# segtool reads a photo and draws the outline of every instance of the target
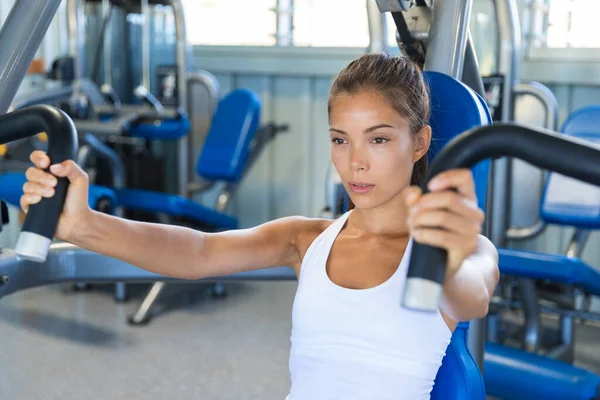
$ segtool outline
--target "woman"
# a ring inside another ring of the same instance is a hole
[[[335,221],[298,217],[281,218],[253,228],[217,233],[205,233],[180,227],[130,221],[92,211],[87,203],[88,177],[74,162],[68,161],[49,167],[54,176],[67,177],[71,183],[55,236],[84,248],[116,258],[156,273],[184,279],[197,279],[256,269],[287,265],[295,269],[299,282],[292,313],[291,351],[289,363],[291,378],[290,400],[342,399],[427,399],[456,323],[485,316],[498,278],[497,254],[493,245],[480,234],[485,214],[477,207],[473,178],[469,170],[451,170],[437,176],[429,183],[430,193],[423,195],[418,186],[426,173],[431,130],[428,124],[430,102],[426,84],[419,68],[406,59],[385,54],[368,54],[350,63],[334,80],[328,104],[332,160],[351,199],[350,210]],[[412,241],[448,249],[448,264],[439,313],[422,313],[402,308],[400,303]],[[25,213],[32,204],[54,194],[55,177],[43,171],[51,162],[46,154],[36,151],[30,156],[36,167],[28,169],[21,205]]]

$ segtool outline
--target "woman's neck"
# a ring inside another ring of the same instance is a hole
[[[365,209],[355,208],[349,217],[348,224],[350,228],[370,234],[379,235],[408,236],[409,232],[407,224],[408,210],[404,202],[404,198],[399,197],[379,207],[371,209]]]

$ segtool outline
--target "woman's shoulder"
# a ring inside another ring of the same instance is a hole
[[[301,216],[293,216],[284,218],[286,224],[298,237],[305,236],[317,236],[330,226],[335,220],[323,218],[317,218]]]
[[[305,254],[312,243],[316,238],[332,224],[335,220],[323,218],[314,218],[302,216],[291,216],[279,220],[287,226],[287,229],[294,237],[293,241],[299,256],[299,260],[303,259]]]

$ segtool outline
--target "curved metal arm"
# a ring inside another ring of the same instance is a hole
[[[428,192],[427,183],[435,176],[444,171],[457,168],[470,168],[482,160],[507,156],[521,159],[538,167],[545,169],[595,185],[600,186],[600,148],[591,146],[589,142],[576,138],[560,135],[553,131],[513,124],[495,124],[469,130],[457,137],[444,147],[433,161],[426,181],[423,186],[424,193]],[[446,250],[417,243],[413,244],[403,302],[405,307],[426,311],[437,311],[446,269],[447,254]]]
[[[217,108],[220,97],[220,86],[218,81],[215,76],[208,72],[209,71],[202,70],[198,71],[187,73],[187,85],[190,86],[196,83],[202,84],[208,92],[210,103],[210,115],[214,114]],[[187,90],[191,93],[189,89]]]
[[[514,93],[516,96],[521,95],[530,95],[538,99],[543,106],[546,114],[545,124],[545,128],[554,130],[558,130],[558,102],[552,91],[544,85],[535,81],[531,81],[527,82],[518,82],[514,88]]]
[[[542,219],[538,219],[536,223],[530,226],[526,227],[512,227],[508,230],[506,234],[506,238],[510,240],[521,240],[532,239],[538,236],[545,231],[546,223]]]
[[[110,170],[114,181],[112,183],[115,188],[125,188],[125,168],[123,162],[116,152],[97,138],[97,137],[90,133],[86,133],[84,136],[85,141],[96,154],[107,161],[108,161]]]
[[[46,132],[48,136],[48,154],[53,164],[61,162],[69,159],[73,160],[77,157],[78,140],[76,130],[72,121],[64,112],[54,107],[43,105],[37,105],[0,116],[0,144],[6,143],[35,135],[41,132]],[[67,178],[59,178],[55,190],[55,195],[51,198],[44,198],[37,204],[30,207],[23,225],[15,250],[16,254],[21,258],[41,262],[45,261],[52,238],[67,194],[68,182]]]

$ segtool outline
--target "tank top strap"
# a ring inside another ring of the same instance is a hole
[[[352,210],[349,210],[336,220],[328,227],[312,242],[307,251],[302,262],[299,279],[301,279],[307,270],[319,267],[319,261],[324,258],[327,259],[331,250],[333,243],[345,225]]]

